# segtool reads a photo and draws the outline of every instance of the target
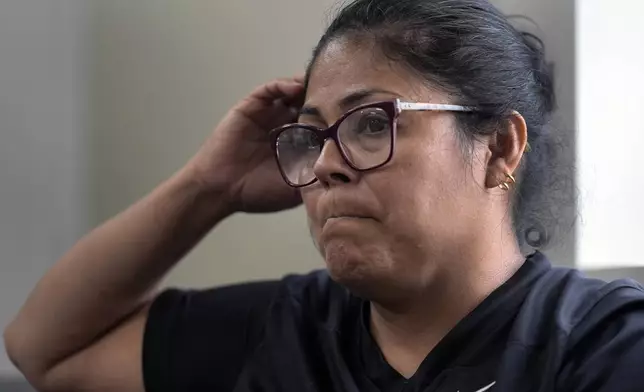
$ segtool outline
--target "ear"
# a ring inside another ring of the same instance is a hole
[[[489,145],[488,145],[490,156],[486,176],[486,187],[493,188],[498,186],[507,180],[506,175],[508,174],[513,175],[518,168],[526,148],[527,144],[527,125],[524,118],[520,113],[513,111],[503,123],[504,127],[493,136],[489,138]]]

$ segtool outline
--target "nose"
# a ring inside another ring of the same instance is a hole
[[[345,184],[357,181],[360,173],[352,169],[347,163],[343,157],[337,144],[334,140],[328,139],[324,145],[320,155],[313,168],[313,171],[317,179],[326,187],[333,185]]]

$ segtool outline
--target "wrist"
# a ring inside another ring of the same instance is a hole
[[[231,215],[235,212],[234,204],[231,197],[230,186],[223,181],[217,181],[206,176],[194,165],[188,164],[175,175],[174,182],[189,195],[193,205],[201,216],[207,217],[215,223]]]

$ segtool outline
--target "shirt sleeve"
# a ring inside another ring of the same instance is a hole
[[[632,286],[618,288],[597,302],[589,313],[571,333],[569,351],[559,378],[559,392],[629,392],[644,391],[644,291],[641,286],[634,284]]]
[[[231,391],[248,356],[260,339],[264,322],[268,314],[271,302],[277,291],[279,283],[274,280],[199,291],[185,291],[170,289],[160,294],[154,301],[150,309],[143,340],[142,369],[146,392]]]

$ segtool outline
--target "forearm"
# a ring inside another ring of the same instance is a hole
[[[164,183],[146,197],[93,231],[77,243],[41,280],[14,321],[9,325],[5,333],[8,351],[16,362],[28,361],[30,367],[45,368],[89,345],[98,337],[140,306],[148,299],[156,284],[180,258],[196,244],[213,226],[228,214],[227,204],[216,191],[205,191],[205,187],[194,181],[190,173],[183,171]]]

